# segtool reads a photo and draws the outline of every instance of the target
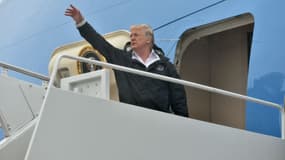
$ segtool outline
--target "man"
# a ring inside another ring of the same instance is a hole
[[[172,77],[179,78],[175,68],[166,57],[159,55],[152,49],[154,44],[154,38],[152,29],[147,25],[144,24],[131,26],[130,31],[131,46],[132,50],[131,52],[127,52],[114,47],[110,44],[87,23],[78,9],[71,5],[65,12],[65,15],[73,18],[82,37],[83,37],[97,50],[104,55],[108,62],[111,63],[128,67]],[[175,114],[187,117],[188,116],[188,112],[184,87],[183,86],[163,81],[141,76],[119,71],[115,71],[115,73],[119,91],[119,97],[121,102],[123,102],[140,106],[147,108],[169,113],[174,112]]]

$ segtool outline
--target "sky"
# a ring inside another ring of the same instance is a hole
[[[135,16],[131,15],[129,9],[136,10],[141,10],[140,7],[145,7],[149,0],[144,1],[124,0],[118,0],[106,1],[102,0],[94,1],[84,1],[84,3],[77,1],[64,0],[60,1],[50,0],[46,1],[40,0],[32,0],[26,1],[18,0],[14,0],[9,3],[5,3],[5,7],[0,8],[0,19],[5,19],[5,23],[10,25],[2,25],[0,31],[0,60],[35,72],[43,74],[48,76],[48,66],[50,58],[54,50],[60,46],[70,43],[82,40],[71,18],[63,15],[64,11],[71,3],[78,7],[82,12],[87,20],[102,34],[122,29],[127,30],[131,24],[145,23],[150,24],[154,29],[194,9],[195,8],[187,7],[183,4],[188,0],[181,0],[178,2],[166,1],[167,5],[173,6],[175,4],[182,9],[168,16],[164,16],[169,10],[164,6],[160,6],[160,11],[155,14],[150,13],[138,14]],[[175,48],[177,41],[167,41],[159,39],[178,39],[180,30],[174,30],[171,32],[165,32],[167,27],[155,31],[157,43],[164,49],[166,54],[173,60]],[[155,10],[157,5],[153,4],[147,7],[151,10]],[[34,82],[36,81],[25,77],[24,80],[29,80]],[[207,5],[203,3],[202,2],[201,6]],[[16,75],[16,77],[24,77]]]

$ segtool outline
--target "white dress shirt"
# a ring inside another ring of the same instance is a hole
[[[154,51],[153,49],[150,54],[146,60],[145,63],[138,54],[133,51],[132,55],[132,59],[136,59],[137,60],[143,64],[144,64],[146,68],[148,67],[155,62],[159,60],[160,60],[160,58]]]

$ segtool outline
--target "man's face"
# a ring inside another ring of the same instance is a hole
[[[130,29],[131,33],[130,37],[131,41],[131,48],[135,51],[137,50],[148,46],[150,42],[150,38],[145,35],[145,30],[143,28],[135,27]]]

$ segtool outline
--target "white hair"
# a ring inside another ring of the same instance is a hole
[[[153,30],[150,25],[144,24],[139,24],[137,25],[133,25],[129,28],[131,29],[136,28],[143,28],[145,32],[145,34],[146,36],[151,38],[151,44],[153,47],[154,43],[154,37]]]

